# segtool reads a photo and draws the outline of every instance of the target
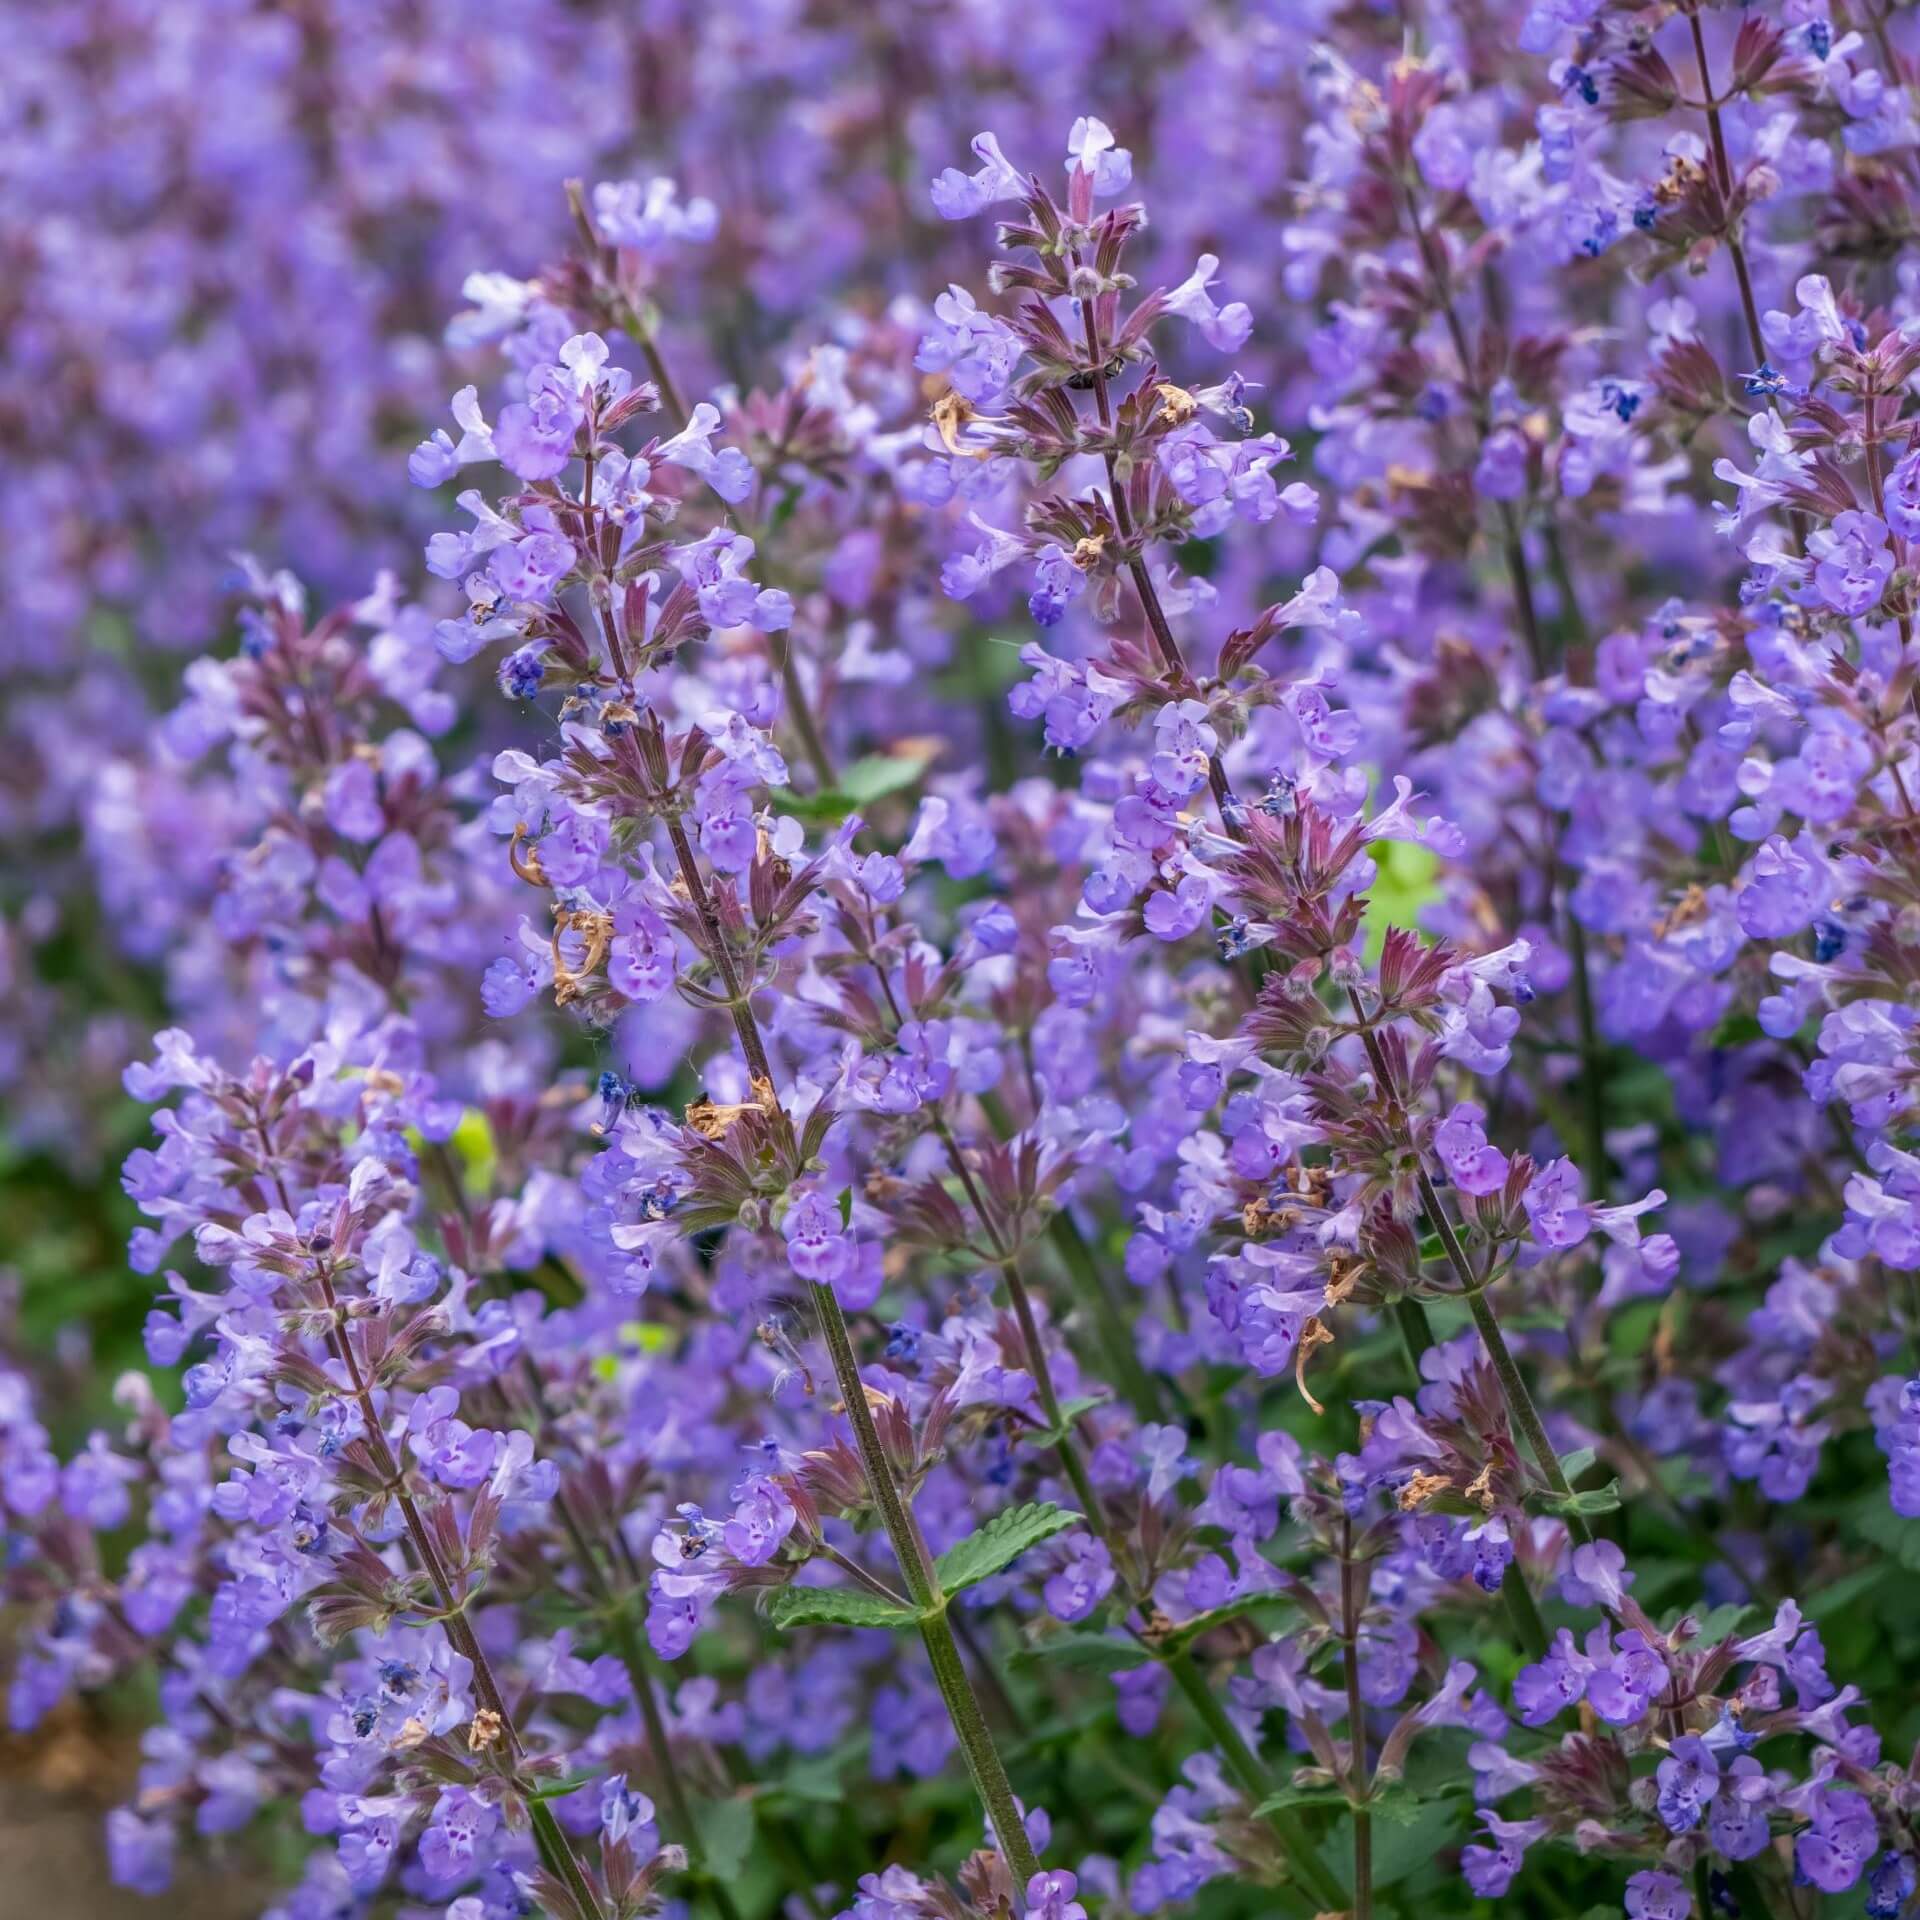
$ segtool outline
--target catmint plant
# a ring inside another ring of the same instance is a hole
[[[177,65],[197,49],[259,115],[187,143],[187,211],[124,218],[134,187],[72,174],[64,123],[16,133],[62,196],[21,277],[21,366],[73,365],[78,420],[35,394],[12,596],[33,629],[205,647],[184,671],[123,647],[8,719],[51,767],[7,904],[0,1078],[74,1046],[67,1001],[86,1006],[85,1074],[34,1099],[26,1130],[84,1158],[110,1063],[150,1131],[121,1167],[145,1362],[101,1386],[34,1336],[43,1277],[0,1297],[0,1569],[10,1724],[31,1741],[86,1699],[140,1720],[138,1780],[103,1832],[116,1882],[158,1896],[189,1852],[274,1878],[274,1916],[1083,1920],[1163,1913],[1901,1916],[1920,1889],[1903,1593],[1920,1507],[1915,580],[1920,497],[1911,35],[1895,12],[1550,0],[1489,9],[1155,8],[1000,19],[899,7],[533,12],[500,41],[347,7],[205,38],[157,8],[150,77],[51,35],[30,75],[43,108],[91,73],[101,115],[182,119]],[[241,544],[229,640],[157,473],[190,440],[192,509]],[[197,264],[180,309],[131,309],[144,235]],[[142,970],[121,1003],[58,968],[76,901],[101,924],[86,967]],[[75,497],[111,502],[109,556],[57,557]],[[237,291],[272,232],[298,300]],[[128,334],[178,356],[146,389],[118,371]],[[87,257],[102,331],[60,333]]]

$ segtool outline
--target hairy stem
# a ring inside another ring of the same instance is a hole
[[[1347,1787],[1352,1804],[1354,1920],[1372,1920],[1372,1828],[1367,1803],[1372,1795],[1357,1640],[1360,1618],[1365,1602],[1360,1572],[1353,1555],[1352,1519],[1343,1512],[1341,1519],[1340,1585],[1341,1589],[1341,1642],[1348,1722],[1349,1755]]]
[[[925,1540],[900,1492],[874,1424],[843,1312],[829,1284],[812,1283],[810,1290],[870,1488],[917,1614],[920,1634],[970,1772],[1007,1864],[1021,1890],[1038,1871],[1038,1864],[985,1717],[961,1659]]]

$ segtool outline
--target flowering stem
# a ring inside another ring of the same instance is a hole
[[[1275,1778],[1252,1750],[1185,1650],[1163,1662],[1174,1682],[1207,1729],[1240,1787],[1256,1805],[1276,1792]],[[1281,1841],[1303,1888],[1315,1899],[1336,1910],[1345,1906],[1344,1892],[1319,1855],[1310,1837],[1290,1809],[1276,1808],[1263,1815]]]
[[[1163,667],[1172,681],[1182,686],[1190,680],[1189,671],[1136,538],[1136,528],[1119,471],[1117,453],[1109,447],[1104,455],[1115,525],[1127,550],[1127,565]],[[1110,432],[1114,419],[1102,345],[1091,299],[1080,300],[1091,379],[1101,426]],[[1213,796],[1224,814],[1232,794],[1218,756],[1209,756],[1209,780]]]
[[[1562,1500],[1570,1500],[1574,1493],[1547,1435],[1521,1371],[1507,1345],[1492,1305],[1478,1287],[1467,1295],[1469,1308],[1504,1391],[1510,1414],[1521,1429],[1547,1481]],[[1580,1514],[1569,1511],[1562,1516],[1570,1534],[1582,1544],[1592,1541],[1592,1531]],[[1430,1184],[1422,1174],[1423,1191],[1431,1192]]]
[[[646,1607],[645,1593],[635,1580],[625,1595],[619,1592],[595,1549],[588,1528],[575,1513],[564,1482],[555,1490],[554,1505],[591,1595],[605,1612],[616,1653],[623,1665],[646,1729],[658,1779],[673,1821],[670,1836],[685,1848],[693,1878],[707,1889],[722,1920],[739,1920],[738,1909],[724,1884],[707,1873],[705,1848],[672,1753],[658,1688],[628,1606]],[[521,1359],[530,1407],[544,1429],[555,1422],[540,1371],[531,1354],[522,1350]],[[448,1185],[454,1209],[464,1222],[471,1224],[471,1210],[445,1146],[434,1149],[443,1181]],[[617,1553],[609,1549],[608,1558],[618,1575]]]
[[[689,417],[687,404],[665,360],[652,330],[637,324],[637,315],[629,327],[640,346],[651,376],[661,393],[663,409],[676,427],[684,427]]]
[[[1483,437],[1489,431],[1491,420],[1487,399],[1476,372],[1476,363],[1451,290],[1450,271],[1421,216],[1414,185],[1420,178],[1416,167],[1404,189],[1406,211],[1430,293],[1442,317],[1461,370],[1461,378],[1474,407],[1476,421]],[[1529,565],[1526,558],[1520,523],[1510,501],[1496,502],[1504,554],[1530,667],[1536,679],[1545,671],[1545,659]]]
[[[1002,1262],[1043,1407],[1057,1439],[1056,1450],[1094,1531],[1102,1538],[1117,1569],[1125,1568],[1126,1558],[1065,1423],[1029,1299],[1016,1262],[1010,1258]],[[1274,1791],[1272,1778],[1211,1693],[1189,1650],[1148,1645],[1148,1651],[1164,1665],[1221,1746],[1230,1767],[1256,1803]],[[1317,1898],[1338,1897],[1338,1889],[1328,1876],[1307,1833],[1291,1815],[1279,1809],[1267,1818],[1304,1881],[1312,1883]],[[997,1249],[1003,1244],[944,1120],[938,1130],[958,1174]],[[1075,1229],[1072,1240],[1089,1263],[1092,1257]]]
[[[954,1640],[942,1592],[924,1538],[898,1486],[876,1430],[842,1309],[829,1284],[812,1282],[810,1290],[867,1479],[918,1618],[921,1637],[976,1788],[1017,1886],[1023,1888],[1039,1869],[1003,1765]]]
[[[1711,82],[1709,62],[1697,4],[1687,12],[1708,127],[1717,184],[1729,218],[1729,229],[1723,236],[1735,273],[1748,335],[1757,367],[1766,362],[1766,351],[1745,250],[1731,223],[1733,188],[1731,168],[1720,111]]]
[[[790,628],[779,644],[779,665],[787,710],[822,791],[832,790],[837,784],[836,770],[798,673]]]
[[[838,784],[833,764],[796,669],[791,628],[780,639],[778,664],[788,713],[823,792]],[[653,332],[638,313],[623,303],[622,320],[630,336],[639,343],[653,381],[661,393],[663,411],[675,429],[684,429],[692,415]],[[762,544],[763,536],[755,535],[756,547]],[[775,644],[769,636],[769,652]]]
[[[328,1340],[343,1366],[362,1417],[368,1443],[384,1482],[392,1487],[415,1554],[438,1598],[444,1631],[457,1652],[471,1664],[475,1690],[483,1706],[495,1717],[509,1757],[517,1764],[525,1749],[487,1660],[403,1478],[349,1339],[330,1275],[322,1267],[319,1277],[324,1301],[334,1321]],[[583,1920],[600,1920],[601,1909],[568,1838],[544,1800],[528,1798],[525,1802],[541,1856],[568,1890]]]
[[[1072,1216],[1064,1208],[1049,1222],[1049,1234],[1080,1294],[1099,1323],[1108,1356],[1126,1396],[1142,1420],[1158,1420],[1163,1412],[1155,1379],[1140,1362],[1133,1338],[1107,1285],[1095,1256]]]
[[[715,909],[680,819],[668,814],[665,823],[680,872],[707,936],[709,956],[720,974],[727,993],[731,1018],[752,1080],[772,1088],[771,1065]]]
[[[1498,502],[1498,517],[1501,523],[1504,555],[1509,573],[1531,671],[1537,679],[1545,670],[1544,653],[1530,572],[1517,515],[1509,502]]]
[[[1467,1256],[1421,1156],[1417,1176],[1422,1209],[1441,1244],[1502,1387],[1511,1418],[1518,1425],[1550,1486],[1562,1500],[1571,1500],[1573,1492],[1545,1430],[1524,1379],[1506,1343],[1493,1308]],[[1363,1024],[1360,1030],[1380,1095],[1399,1111],[1388,1062],[1373,1027]],[[1584,1544],[1592,1539],[1591,1531],[1581,1515],[1569,1512],[1563,1516],[1570,1533]]]
[[[1550,1644],[1542,1618],[1517,1556],[1508,1562],[1502,1578],[1502,1598],[1517,1636],[1533,1659],[1544,1659]],[[1407,1298],[1394,1302],[1394,1311],[1412,1370],[1416,1392],[1423,1382],[1419,1357],[1434,1343],[1423,1305],[1418,1299]]]
[[[605,290],[613,293],[617,321],[640,347],[652,379],[660,393],[664,410],[677,430],[685,426],[690,416],[685,399],[660,351],[651,328],[629,298],[608,286]],[[604,283],[613,250],[604,244],[588,213],[583,182],[576,178],[564,182],[569,208],[587,257]]]
[[[1048,1222],[1048,1232],[1074,1291],[1098,1325],[1108,1364],[1131,1405],[1142,1420],[1159,1420],[1163,1410],[1156,1380],[1140,1362],[1132,1333],[1105,1278],[1104,1271],[1068,1208],[1063,1205]],[[981,1106],[997,1138],[1007,1140],[1015,1132],[1008,1114],[996,1094],[981,1095]]]
[[[708,1895],[722,1920],[740,1920],[738,1907],[724,1881],[709,1871],[705,1846],[670,1749],[669,1735],[659,1694],[630,1611],[624,1606],[614,1607],[610,1624],[616,1650],[629,1676],[647,1732],[648,1744],[657,1761],[657,1775],[668,1803],[674,1834],[685,1848],[696,1881]]]
[[[843,1311],[829,1284],[811,1283],[809,1288],[870,1489],[898,1563],[940,1691],[1003,1856],[1022,1890],[1039,1869],[1004,1767],[957,1648],[927,1543],[902,1495],[876,1431]],[[735,1027],[751,1075],[772,1094],[771,1065],[750,1004],[744,995],[714,905],[679,819],[669,814],[665,822],[681,876],[709,940],[713,961],[727,988]]]
[[[1071,1428],[1064,1416],[1030,1296],[1017,1257],[990,1211],[944,1117],[939,1117],[935,1129],[953,1169],[974,1208],[998,1260],[1027,1354],[1027,1362],[1053,1439],[1052,1444],[1093,1529],[1103,1535],[1108,1531],[1103,1506],[1080,1458]]]

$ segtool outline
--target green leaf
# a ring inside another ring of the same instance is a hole
[[[702,1845],[705,1870],[724,1884],[738,1881],[752,1848],[755,1834],[755,1818],[751,1803],[742,1797],[696,1802],[692,1814]]]
[[[1843,1613],[1893,1575],[1896,1569],[1883,1562],[1860,1569],[1834,1582],[1822,1586],[1810,1595],[1804,1609],[1808,1617],[1817,1622],[1824,1622]]]
[[[1083,1515],[1048,1503],[1033,1503],[995,1513],[982,1527],[937,1558],[935,1571],[943,1591],[950,1596],[999,1574],[1029,1548],[1081,1522]]]
[[[1298,1603],[1286,1593],[1268,1591],[1251,1593],[1220,1607],[1183,1622],[1163,1643],[1170,1649],[1184,1648],[1212,1629],[1232,1619],[1295,1608]]]
[[[1852,1528],[1868,1542],[1891,1556],[1904,1570],[1920,1572],[1920,1520],[1911,1520],[1893,1512],[1884,1486],[1879,1486],[1853,1507],[1850,1516]]]
[[[770,796],[776,808],[804,822],[834,824],[878,800],[915,785],[931,763],[931,755],[909,754],[899,756],[877,755],[863,757],[842,770],[836,787],[805,795],[786,789],[775,789]]]
[[[1376,1795],[1368,1806],[1373,1818],[1372,1853],[1372,1882],[1377,1890],[1406,1879],[1433,1861],[1443,1848],[1458,1842],[1466,1825],[1465,1810],[1456,1796],[1424,1799],[1406,1789],[1390,1789]],[[1351,1881],[1351,1845],[1328,1849],[1344,1884]]]
[[[1396,926],[1417,930],[1419,915],[1439,894],[1437,858],[1430,850],[1412,843],[1393,841],[1376,843],[1371,850],[1376,864],[1376,878],[1364,903],[1367,960],[1377,959],[1389,928]]]
[[[1330,1786],[1286,1788],[1262,1800],[1254,1809],[1255,1814],[1261,1816],[1297,1808],[1312,1808],[1333,1806],[1345,1809],[1351,1805],[1344,1790]]]
[[[1145,1664],[1150,1656],[1137,1643],[1090,1631],[1051,1633],[1019,1649],[1011,1656],[1014,1664],[1021,1665],[1044,1661],[1076,1669],[1107,1672],[1127,1671]]]
[[[840,1751],[826,1754],[808,1756],[794,1763],[780,1779],[773,1783],[772,1791],[803,1802],[818,1804],[838,1804],[846,1799],[846,1755]]]
[[[1546,1511],[1558,1514],[1588,1516],[1616,1511],[1622,1506],[1617,1478],[1600,1488],[1576,1491],[1566,1496],[1550,1494],[1543,1498],[1542,1504]]]
[[[858,1587],[806,1587],[791,1585],[777,1590],[768,1605],[766,1614],[774,1627],[786,1630],[808,1626],[835,1625],[868,1628],[888,1628],[914,1624],[914,1612]]]
[[[1700,1643],[1704,1645],[1716,1644],[1739,1629],[1753,1609],[1745,1603],[1733,1603],[1716,1607],[1694,1615]]]
[[[1560,1464],[1563,1473],[1569,1482],[1575,1482],[1594,1464],[1597,1454],[1595,1447],[1587,1446],[1572,1451],[1560,1457]]]
[[[599,1772],[585,1772],[553,1781],[544,1781],[532,1788],[525,1796],[529,1800],[544,1802],[563,1797],[604,1778],[604,1774]]]
[[[1084,1414],[1108,1404],[1107,1396],[1083,1394],[1061,1403],[1061,1424],[1055,1428],[1040,1428],[1027,1431],[1021,1437],[1026,1443],[1046,1447],[1056,1447],[1065,1443],[1070,1436],[1075,1422]]]

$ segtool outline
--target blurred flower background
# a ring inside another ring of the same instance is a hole
[[[1914,1153],[1920,320],[1911,13],[1868,0],[1400,0],[705,0],[81,0],[12,10],[0,84],[0,1554],[0,1885],[47,1884],[51,1917],[131,1912],[169,1886],[214,1913],[512,1915],[1033,1913],[1909,1913],[1920,1874],[1911,1572],[1920,1562],[1920,1161]]]

